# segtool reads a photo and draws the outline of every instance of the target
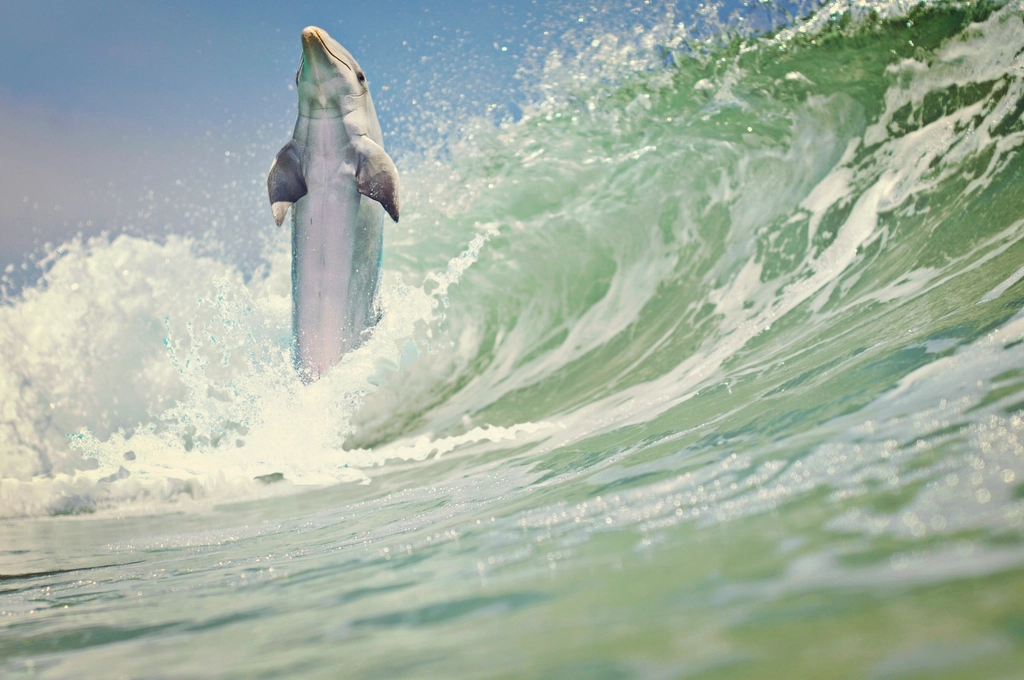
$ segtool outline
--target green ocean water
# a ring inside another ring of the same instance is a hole
[[[68,243],[53,254],[43,280],[0,306],[0,669],[2,677],[689,678],[1015,678],[1024,675],[1024,190],[1024,5],[831,5],[771,36],[685,38],[673,22],[631,34],[608,31],[544,55],[519,121],[469,123],[436,154],[403,160],[403,222],[385,235],[384,316],[372,339],[316,385],[305,387],[291,368],[288,235],[267,230],[263,265],[250,277],[194,240],[127,237]]]

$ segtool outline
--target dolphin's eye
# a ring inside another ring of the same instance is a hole
[[[360,71],[361,72],[357,72],[357,78],[360,83],[365,83],[366,79],[364,73]]]

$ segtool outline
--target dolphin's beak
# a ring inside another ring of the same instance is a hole
[[[310,26],[303,29],[301,37],[304,51],[309,49],[313,44],[318,45],[322,50],[323,46],[323,40],[320,34],[320,29],[314,26]]]
[[[318,28],[311,26],[304,29],[301,36],[303,49],[303,58],[305,62],[311,66],[318,66],[330,61],[329,56],[326,50],[323,39]]]
[[[326,42],[322,30],[314,26],[310,26],[303,29],[302,34],[303,56],[307,63],[317,69],[322,66],[326,67],[332,62],[339,62],[352,70],[351,65],[330,50]]]

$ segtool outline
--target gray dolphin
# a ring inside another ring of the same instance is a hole
[[[364,73],[350,53],[319,27],[306,27],[302,33],[303,54],[296,76],[298,95],[298,116],[292,139],[278,152],[268,175],[268,190],[273,216],[280,227],[290,206],[293,214],[292,259],[293,337],[296,365],[306,383],[314,381],[336,364],[344,354],[360,345],[379,317],[376,302],[382,258],[384,212],[397,222],[399,218],[399,179],[396,167],[383,148],[382,134]]]

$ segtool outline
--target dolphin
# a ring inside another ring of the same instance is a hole
[[[290,207],[293,221],[292,246],[292,322],[295,366],[306,383],[315,381],[337,363],[345,353],[361,345],[379,318],[376,300],[382,261],[384,212],[396,223],[399,218],[399,179],[396,166],[383,147],[382,134],[365,75],[352,55],[322,29],[310,26],[302,30],[302,56],[296,76],[298,115],[292,139],[280,150],[270,168],[267,182],[272,215],[280,227]]]

